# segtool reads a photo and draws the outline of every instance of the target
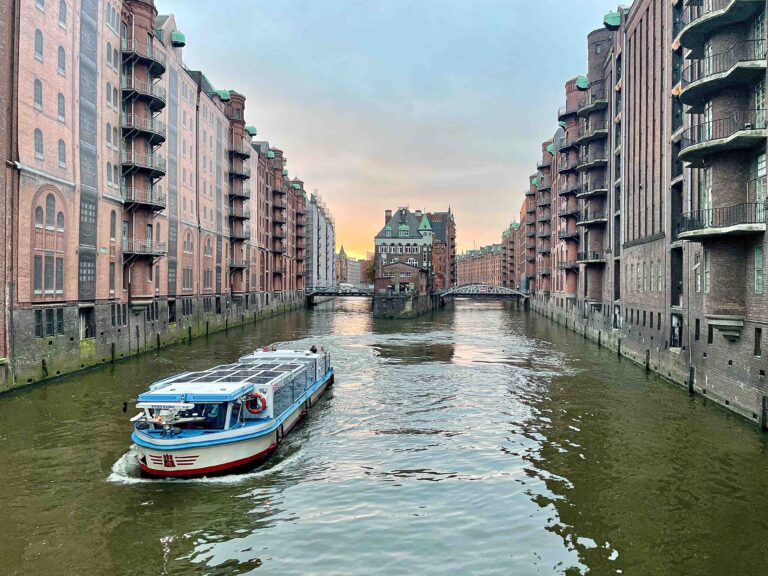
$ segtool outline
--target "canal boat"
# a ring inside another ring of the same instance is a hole
[[[242,357],[235,363],[216,366],[207,370],[177,374],[152,384],[147,392],[138,396],[136,407],[141,411],[131,419],[135,427],[131,437],[137,448],[138,462],[142,476],[159,477],[198,477],[242,472],[252,469],[272,454],[283,439],[333,382],[334,376],[329,353],[311,351],[264,349]]]

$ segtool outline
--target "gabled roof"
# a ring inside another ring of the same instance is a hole
[[[420,231],[430,231],[432,230],[431,225],[429,219],[425,213],[422,218],[419,228]]]
[[[406,208],[401,208],[394,212],[389,220],[376,236],[379,239],[409,238],[414,239],[421,239],[423,235],[419,232],[420,226],[420,222],[412,212]],[[386,230],[398,230],[398,236],[386,236]],[[400,232],[407,232],[407,235],[401,236]]]

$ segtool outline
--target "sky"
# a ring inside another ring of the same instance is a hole
[[[601,26],[604,14],[618,5],[605,0],[155,0],[160,15],[172,13],[187,42],[183,58],[189,68],[202,70],[217,89],[234,89],[246,96],[246,122],[257,127],[259,136],[285,152],[291,177],[301,177],[308,191],[318,190],[336,220],[337,249],[343,244],[348,255],[364,258],[384,220],[384,211],[402,206],[433,211],[454,210],[459,252],[499,241],[503,229],[518,217],[526,186],[539,158],[541,142],[551,137],[557,128],[557,108],[564,103],[564,82],[586,71],[586,34]]]

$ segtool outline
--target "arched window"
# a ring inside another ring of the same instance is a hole
[[[112,185],[112,179],[113,181],[112,172],[112,166],[110,162],[108,162],[107,165],[107,184],[110,188]]]
[[[45,220],[46,228],[50,229],[54,229],[55,218],[56,212],[55,199],[54,195],[49,193],[46,198],[46,207]]]
[[[116,213],[113,209],[110,214],[110,238],[111,240],[115,240],[116,230]]]
[[[63,27],[65,27],[67,23],[67,6],[65,0],[60,0],[59,5],[59,24]]]
[[[42,228],[44,224],[44,215],[43,208],[39,206],[37,206],[35,210],[35,227],[40,228]]]
[[[58,71],[60,75],[65,75],[66,71],[66,56],[64,48],[60,46],[58,49]]]
[[[42,133],[40,129],[35,129],[34,135],[35,153],[36,158],[42,160],[44,156],[43,153],[43,137]]]
[[[62,211],[59,211],[57,215],[57,231],[62,232],[64,231],[65,224],[64,215]]]
[[[107,144],[108,146],[112,144],[112,127],[110,123],[107,123],[106,128],[106,138]]]
[[[113,64],[115,71],[118,71],[119,61],[118,56],[118,52],[116,48],[113,48]]]
[[[107,106],[111,108],[112,104],[112,86],[110,82],[107,82],[106,91],[106,96]]]
[[[59,121],[64,122],[66,117],[65,104],[65,99],[63,94],[59,93],[57,97],[57,113]]]
[[[112,47],[110,42],[107,43],[106,52],[107,63],[111,68],[112,64]]]
[[[119,141],[118,138],[118,134],[117,127],[113,127],[113,136],[112,140],[114,149],[117,149]]]
[[[43,60],[43,34],[38,28],[35,32],[34,49],[34,54],[35,58],[41,61]]]
[[[38,110],[42,110],[43,102],[43,90],[41,81],[39,79],[35,79],[34,84],[34,107]]]
[[[64,140],[60,139],[58,142],[58,147],[59,167],[66,167],[66,146]]]
[[[115,110],[119,109],[118,108],[118,101],[119,103],[117,88],[113,86],[113,105]]]

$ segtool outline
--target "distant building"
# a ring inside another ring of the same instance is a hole
[[[518,222],[512,222],[502,233],[501,252],[502,264],[501,262],[502,281],[501,286],[515,289],[517,285],[516,270],[517,265],[516,256],[516,234],[520,226]]]
[[[434,290],[441,290],[456,285],[456,226],[453,213],[449,207],[447,212],[426,213],[434,234],[433,255],[434,281]]]
[[[402,262],[414,267],[425,270],[430,277],[433,271],[432,254],[434,234],[427,216],[419,210],[412,212],[405,207],[401,207],[393,213],[390,209],[385,212],[385,225],[375,237],[375,254],[376,278],[380,277],[383,272],[383,266],[393,263]]]
[[[458,285],[483,283],[482,284],[502,285],[502,248],[501,244],[495,244],[466,252],[457,257],[457,267]]]
[[[335,265],[336,281],[339,283],[345,283],[349,282],[348,275],[348,260],[343,245],[342,246],[339,253],[335,257]]]
[[[307,233],[311,243],[306,252],[306,280],[307,290],[333,287],[336,283],[335,254],[335,223],[320,196],[316,192],[311,194],[310,200],[306,210]]]

